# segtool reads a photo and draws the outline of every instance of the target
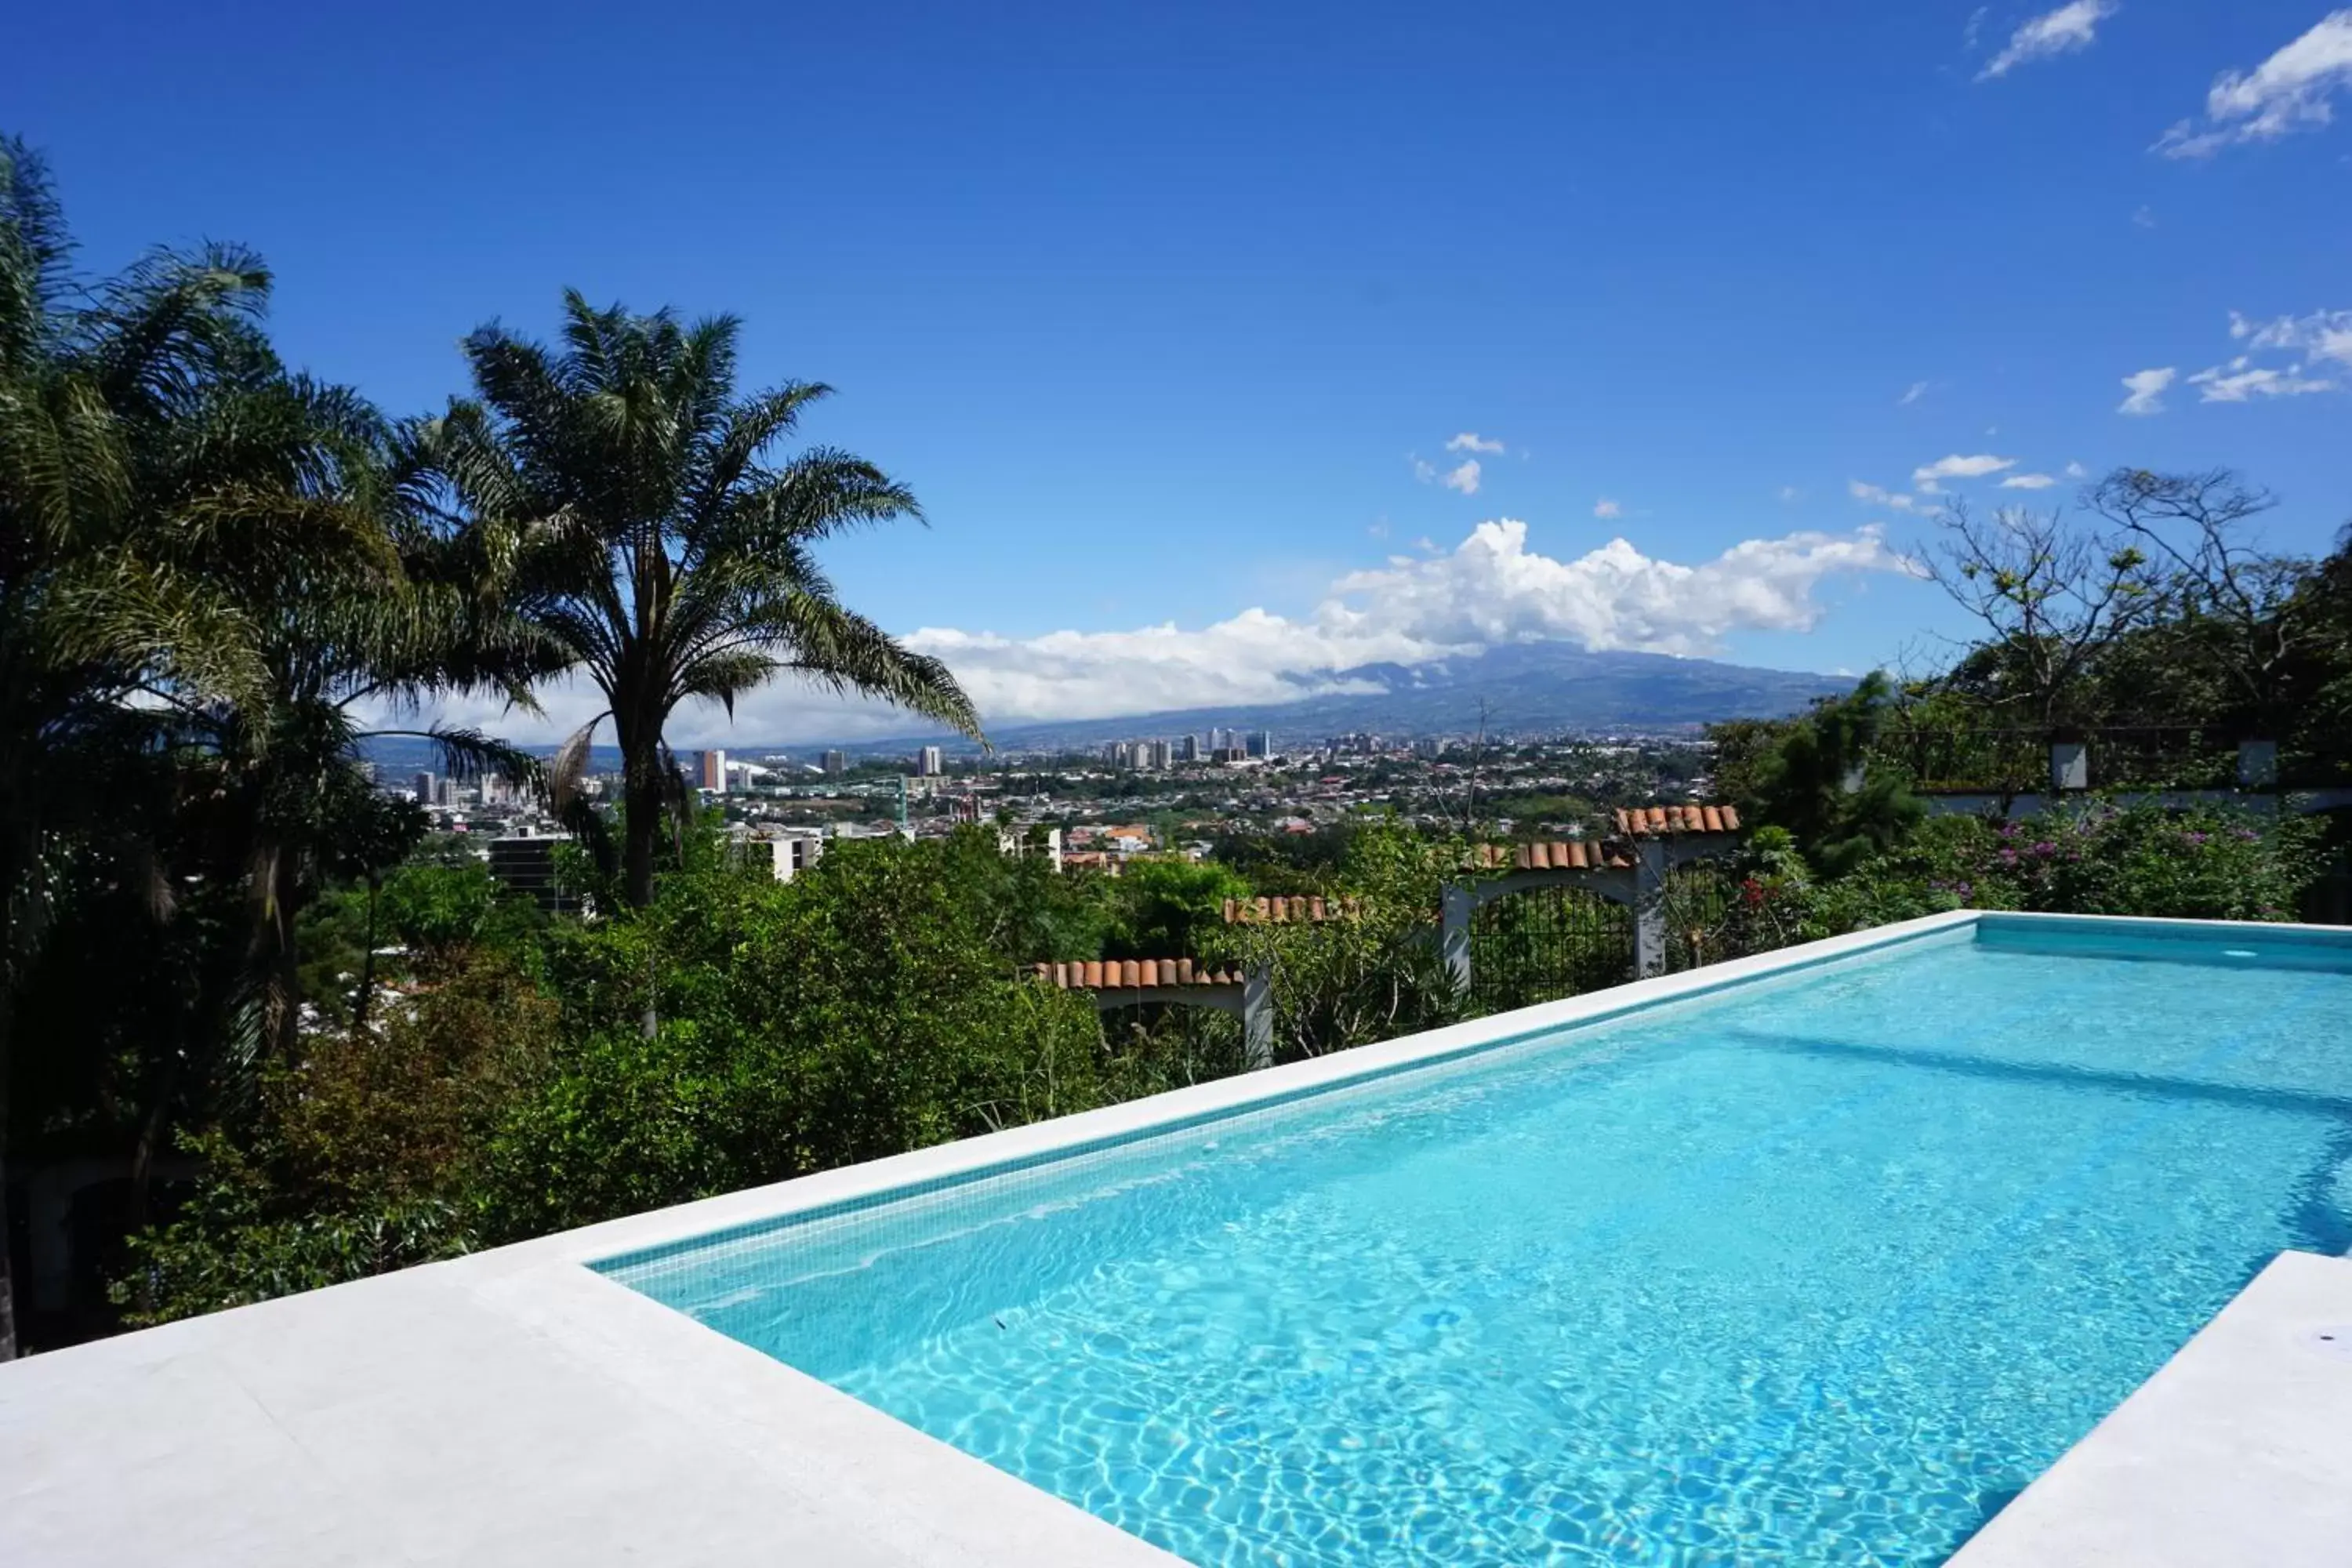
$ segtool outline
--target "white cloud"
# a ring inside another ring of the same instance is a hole
[[[2231,337],[2244,342],[2250,350],[2283,350],[2334,360],[2352,368],[2352,310],[2320,310],[2300,318],[2282,316],[2267,322],[2255,323],[2235,311],[2231,312]]]
[[[1777,492],[1780,500],[1784,503],[1793,503],[1800,500],[1802,492],[1796,485],[1783,485]]]
[[[1445,443],[1445,450],[1452,452],[1465,451],[1490,455],[1502,454],[1506,448],[1505,443],[1498,439],[1485,438],[1475,433],[1465,432],[1456,435]]]
[[[1849,480],[1848,492],[1854,499],[1870,504],[1885,506],[1895,510],[1917,514],[1932,510],[1911,494],[1895,491],[1860,480]]]
[[[1980,5],[1971,12],[1964,24],[1963,37],[1964,49],[1973,51],[1977,47],[1982,25],[1988,15],[1989,7]]]
[[[1604,497],[1598,500],[1592,509],[1592,514],[1596,519],[1614,520],[1622,517],[1622,504],[1613,499]]]
[[[1526,523],[1507,519],[1482,523],[1454,551],[1420,558],[1403,556],[1339,579],[1315,611],[1296,620],[1255,608],[1194,631],[1168,625],[1129,632],[1060,632],[1024,640],[934,628],[913,633],[909,645],[946,659],[993,723],[1026,719],[1098,717],[1177,707],[1278,701],[1353,689],[1342,672],[1379,661],[1415,665],[1503,644],[1561,640],[1593,647],[1695,655],[1719,651],[1723,637],[1738,630],[1810,630],[1824,613],[1818,590],[1831,576],[1910,569],[1874,528],[1845,534],[1802,532],[1744,542],[1697,566],[1649,558],[1622,537],[1574,561],[1549,557],[1528,548]],[[758,728],[746,717],[737,732]]]
[[[1907,406],[1918,401],[1930,389],[1930,384],[1924,380],[1912,383],[1896,399],[1896,406]]]
[[[2071,479],[2081,479],[2086,477],[2087,471],[2084,465],[2079,462],[2070,460],[2065,466],[2063,471],[2064,477]]]
[[[2146,229],[2153,229],[2158,226],[2157,219],[2150,206],[2143,205],[2135,210],[2131,220],[2135,226]]]
[[[2066,4],[2031,18],[2016,28],[2006,46],[1979,72],[1979,81],[2001,77],[2018,66],[2084,49],[2095,41],[2097,24],[2114,16],[2121,7],[2113,0],[2071,0]]]
[[[2294,132],[2317,129],[2333,121],[2331,99],[2337,89],[2352,85],[2352,7],[2331,13],[2250,72],[2224,71],[2209,91],[2202,122],[2193,116],[2170,126],[2151,149],[2174,158],[2203,158],[2231,145],[2274,140]]]
[[[2339,390],[2341,384],[2326,374],[2325,360],[2352,371],[2352,310],[2320,310],[2302,317],[2284,316],[2258,321],[2233,310],[2229,315],[2229,335],[2243,350],[2229,360],[2185,377],[2186,384],[2199,388],[2200,403],[2242,403]],[[2169,368],[2144,371],[2123,379],[2130,394],[2118,410],[2126,414],[2151,414],[2163,407],[2157,395],[2174,384],[2177,372]],[[2259,364],[2253,357],[2260,353],[2296,355],[2283,363]]]
[[[2041,473],[2025,473],[2004,478],[2000,482],[2000,488],[2012,489],[2039,490],[2052,487],[2056,481],[2052,476]]]
[[[1936,493],[1941,479],[1981,478],[2014,467],[2017,460],[1987,454],[1969,456],[1953,454],[1914,470],[1913,479],[1916,488],[1930,493]]]
[[[1447,488],[1454,489],[1465,496],[1476,493],[1480,486],[1481,466],[1475,458],[1466,460],[1444,475],[1441,482]]]
[[[2172,384],[2178,374],[2176,366],[2140,370],[2120,379],[2129,394],[2118,406],[2117,412],[2132,416],[2147,416],[2160,412],[2164,406],[2159,395]]]
[[[1413,474],[1416,480],[1423,483],[1433,482],[1437,479],[1438,471],[1434,466],[1416,456],[1410,458]]]
[[[1097,718],[1196,706],[1268,703],[1372,689],[1344,672],[1375,662],[1414,666],[1499,645],[1559,640],[1591,647],[1691,655],[1719,653],[1727,635],[1748,630],[1807,631],[1822,618],[1824,584],[1857,574],[1908,573],[1910,566],[1874,529],[1749,540],[1696,565],[1648,557],[1622,537],[1577,559],[1554,559],[1528,547],[1527,524],[1508,519],[1482,522],[1451,552],[1393,556],[1382,566],[1339,577],[1312,611],[1294,618],[1255,607],[1197,629],[1168,624],[1115,632],[1059,631],[1025,638],[948,628],[920,628],[903,640],[948,662],[992,727],[1030,721]],[[784,680],[740,700],[732,722],[715,706],[681,709],[669,729],[674,745],[732,739],[751,742],[909,734],[926,726],[880,704],[848,702]],[[438,716],[450,722],[476,722],[524,742],[553,740],[575,727],[600,705],[593,694],[560,687],[548,692],[549,721],[517,723],[492,705],[455,705]]]
[[[2289,396],[2334,390],[2336,384],[2326,379],[2304,376],[2300,363],[2283,369],[2252,366],[2245,356],[2240,356],[2226,366],[2215,366],[2188,377],[2189,384],[2200,385],[2201,402],[2245,403],[2258,397]]]

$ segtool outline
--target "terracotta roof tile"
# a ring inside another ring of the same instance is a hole
[[[1034,963],[1029,967],[1034,979],[1059,989],[1128,990],[1241,985],[1244,977],[1238,969],[1220,969],[1184,959],[1121,960]]]
[[[1622,868],[1633,863],[1620,846],[1588,840],[1559,840],[1507,845],[1483,845],[1474,847],[1471,862],[1475,868],[1488,870],[1573,870]]]
[[[1223,918],[1227,923],[1312,923],[1351,918],[1360,913],[1360,900],[1352,896],[1328,899],[1318,896],[1294,896],[1224,900]]]
[[[1727,833],[1739,831],[1739,817],[1735,807],[1728,805],[1654,805],[1617,810],[1614,815],[1616,831],[1622,837],[1647,837],[1681,833]]]

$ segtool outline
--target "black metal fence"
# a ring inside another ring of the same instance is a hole
[[[1632,980],[1634,970],[1633,910],[1580,888],[1540,888],[1502,898],[1479,909],[1471,920],[1471,999],[1475,1012],[1487,1014],[1573,995]]]
[[[1898,720],[1882,732],[1874,748],[1874,760],[1901,773],[1916,789],[1931,792],[2017,794],[2039,793],[2050,787],[2050,742],[2042,731],[2020,728],[1958,730],[1941,726],[1911,729]],[[2203,789],[2230,787],[2236,780],[2237,747],[2235,737],[2195,726],[2104,727],[2080,735],[2086,748],[2090,787],[2099,789]]]

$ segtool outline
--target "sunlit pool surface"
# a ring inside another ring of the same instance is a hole
[[[1194,1563],[1253,1567],[1502,1563],[1935,1564],[2163,1363],[2279,1249],[2352,1247],[2352,948],[2285,937],[2193,941],[1991,923],[1654,1009],[1280,1108],[844,1215],[608,1266],[635,1288]]]

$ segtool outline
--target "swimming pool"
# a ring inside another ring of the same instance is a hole
[[[2352,944],[2326,935],[1994,919],[1254,1110],[604,1264],[605,1271],[659,1300],[1195,1563],[1240,1566],[1463,1562],[1936,1563],[2151,1373],[2278,1250],[2352,1248]]]

